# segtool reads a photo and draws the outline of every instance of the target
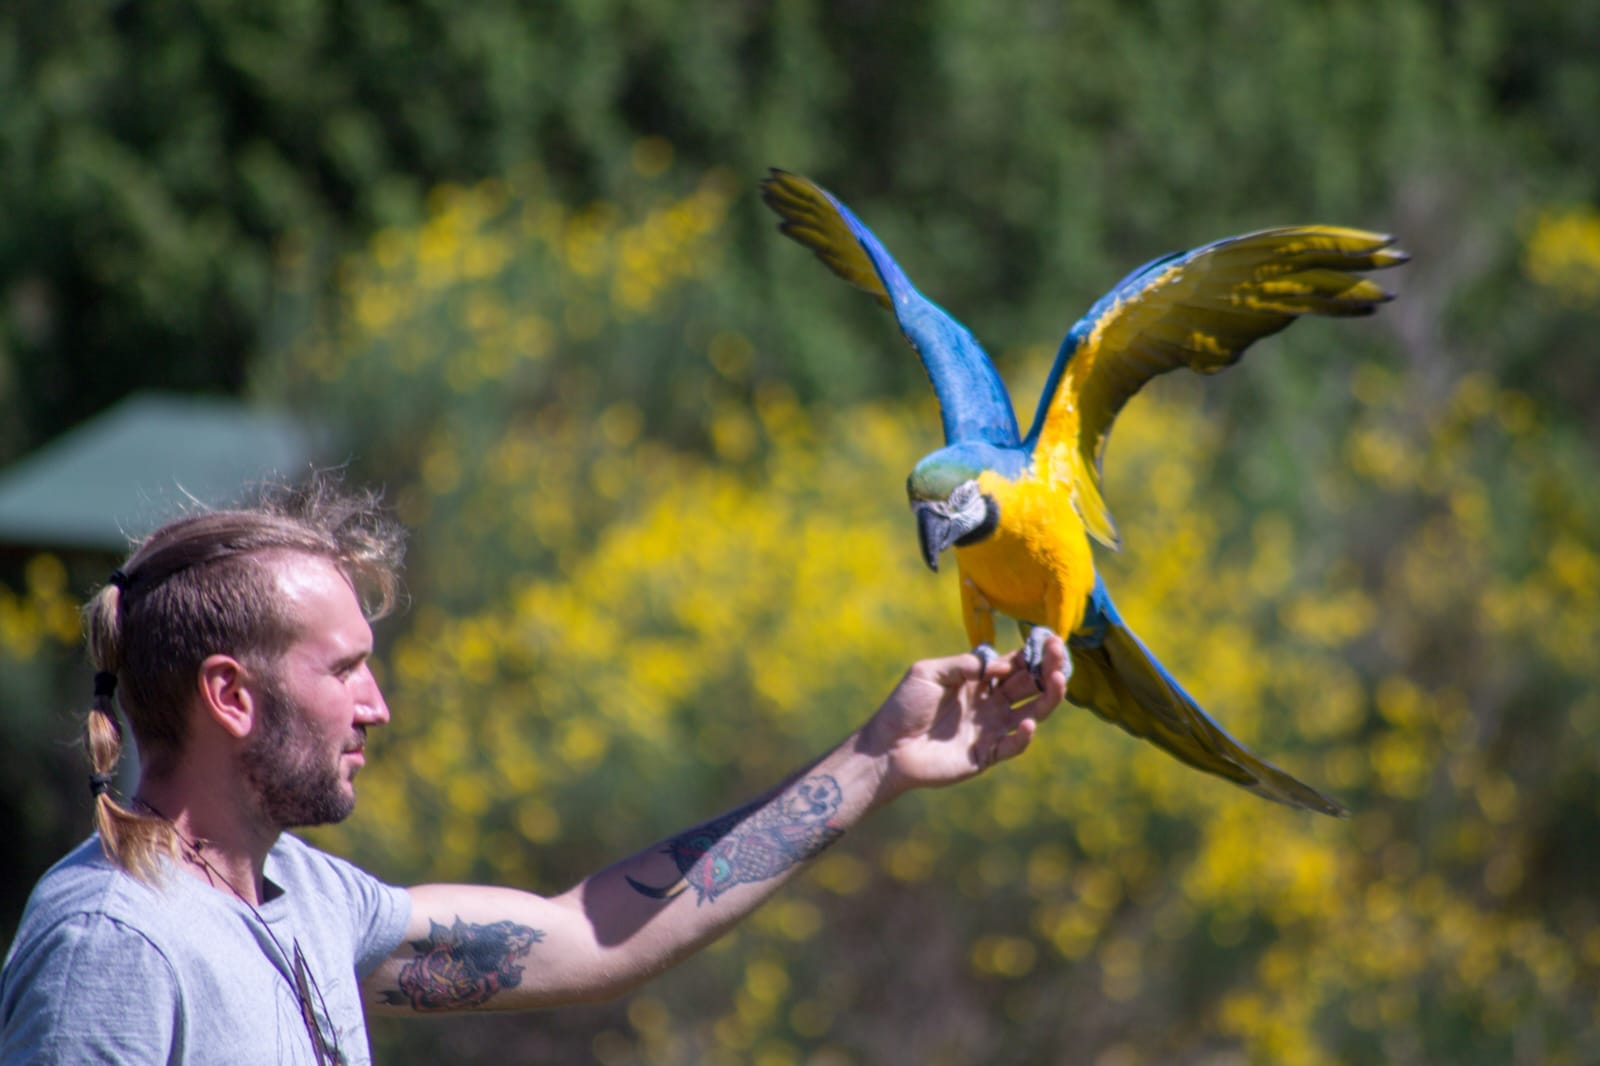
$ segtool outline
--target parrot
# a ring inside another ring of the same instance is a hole
[[[1058,350],[1028,433],[1021,434],[1008,390],[974,335],[918,290],[874,234],[834,195],[804,176],[772,167],[760,186],[762,199],[780,218],[779,231],[814,253],[835,274],[870,294],[891,313],[924,365],[938,401],[946,445],[917,461],[906,482],[924,563],[935,572],[946,549],[954,550],[965,631],[980,659],[993,660],[996,611],[1018,622],[1025,660],[1037,673],[1047,638],[1060,634],[1070,654],[1067,699],[1188,764],[1275,802],[1336,817],[1349,814],[1344,806],[1245,749],[1202,709],[1125,624],[1095,568],[1091,541],[1120,552],[1120,538],[1102,494],[1102,460],[1115,416],[1146,381],[1182,366],[1207,375],[1235,364],[1253,341],[1282,330],[1300,315],[1367,316],[1395,295],[1358,273],[1393,267],[1410,259],[1388,235],[1341,227],[1310,225],[1264,229],[1159,257],[1130,272],[1069,329]]]

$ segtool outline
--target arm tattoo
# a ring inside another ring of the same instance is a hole
[[[398,978],[398,989],[382,992],[385,1004],[407,1006],[420,1012],[480,1007],[502,989],[519,986],[524,970],[520,963],[544,936],[544,932],[505,920],[487,925],[465,924],[458,916],[452,928],[433,921],[428,936],[410,943],[418,956],[403,966]]]
[[[627,881],[637,892],[655,899],[673,899],[691,885],[697,893],[697,904],[712,901],[738,884],[767,880],[814,856],[844,834],[829,821],[841,806],[842,792],[836,780],[827,774],[804,779],[769,802],[752,804],[673,838],[662,850],[671,857],[683,877],[665,886],[650,886],[628,876]]]

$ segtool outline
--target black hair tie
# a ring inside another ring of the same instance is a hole
[[[113,695],[117,684],[117,674],[107,671],[99,671],[94,676],[94,682],[93,693],[96,698],[105,697]]]
[[[111,774],[90,774],[89,781],[91,797],[96,798],[105,793],[110,791],[114,779]]]
[[[119,568],[112,571],[108,579],[108,583],[116,587],[120,590],[125,590],[131,582],[129,576],[121,569]]]

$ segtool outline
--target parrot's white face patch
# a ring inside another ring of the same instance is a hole
[[[944,518],[958,531],[957,536],[964,535],[984,524],[989,515],[989,504],[983,495],[976,480],[968,480],[957,487],[946,500],[938,501],[912,501],[913,511],[926,511]]]
[[[959,529],[968,530],[976,528],[985,521],[987,510],[987,506],[976,480],[969,480],[958,486],[943,505],[935,504],[935,508],[943,511]]]

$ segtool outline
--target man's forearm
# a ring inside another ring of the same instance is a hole
[[[886,796],[883,755],[869,752],[857,734],[838,748],[751,803],[674,836],[601,871],[555,900],[581,909],[604,956],[616,952],[606,970],[608,988],[596,991],[609,996],[663,969],[721,935],[769,897],[807,862],[832,844]]]
[[[652,900],[666,901],[692,889],[696,905],[714,901],[735,887],[773,879],[822,851],[844,832],[838,821],[844,793],[835,776],[824,773],[809,773],[780,790],[714,820],[690,829],[622,864],[643,875],[662,864],[648,861],[656,854],[667,856],[675,868],[671,882],[653,885],[624,872],[623,878],[634,891]]]

